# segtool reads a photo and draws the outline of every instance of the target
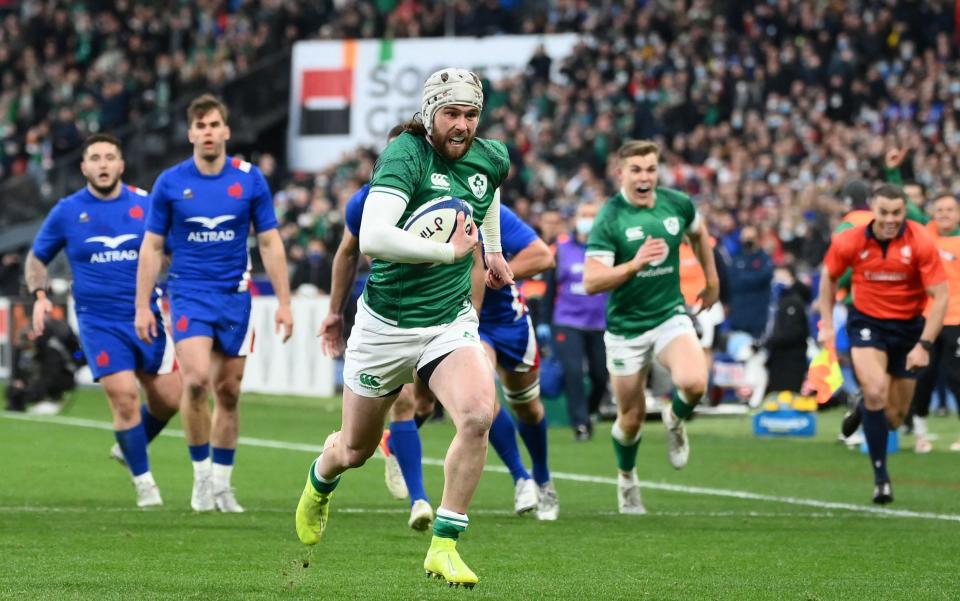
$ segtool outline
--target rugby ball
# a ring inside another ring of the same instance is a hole
[[[423,238],[440,243],[448,243],[452,237],[456,223],[458,213],[465,212],[465,230],[470,233],[473,225],[472,214],[472,209],[469,204],[459,198],[448,196],[443,196],[424,203],[413,212],[403,226],[404,230],[409,231]]]

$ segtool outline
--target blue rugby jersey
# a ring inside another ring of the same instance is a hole
[[[369,184],[365,184],[355,192],[350,198],[347,203],[345,211],[345,224],[347,228],[355,237],[359,237],[362,215],[366,199],[369,193],[370,188]]]
[[[528,310],[516,284],[495,290],[491,288],[486,288],[482,307],[479,318],[481,324],[511,323],[527,314]],[[500,211],[500,238],[504,258],[509,261],[537,239],[537,234],[532,228],[521,220],[512,210],[501,204]]]
[[[60,200],[46,218],[33,243],[32,249],[35,256],[46,265],[64,248],[74,277],[72,289],[78,314],[109,318],[113,320],[127,319],[132,320],[135,314],[136,276],[139,250],[143,236],[146,216],[149,211],[150,199],[146,191],[132,186],[122,185],[120,194],[116,199],[102,200],[93,195],[86,187]]]
[[[162,172],[154,185],[151,196],[152,204],[147,221],[147,231],[165,237],[172,256],[168,282],[172,291],[180,289],[228,293],[247,290],[249,281],[249,260],[247,241],[251,223],[258,234],[278,227],[271,194],[267,182],[259,169],[250,163],[236,158],[227,157],[224,167],[218,175],[204,175],[200,173],[192,157]]]

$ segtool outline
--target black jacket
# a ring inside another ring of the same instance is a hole
[[[791,288],[784,290],[779,299],[772,329],[765,343],[768,353],[767,367],[769,372],[768,392],[785,390],[800,392],[807,368],[806,349],[810,331],[807,316],[807,307],[811,296],[810,289],[798,281]]]

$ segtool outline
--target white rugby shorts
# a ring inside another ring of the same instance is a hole
[[[648,368],[656,355],[660,353],[669,343],[679,336],[686,334],[696,337],[696,333],[690,317],[685,314],[673,316],[654,328],[638,336],[629,338],[607,332],[603,335],[606,349],[607,367],[610,374],[617,376],[630,376]]]
[[[343,373],[344,385],[358,395],[369,397],[382,397],[398,391],[404,384],[413,382],[413,371],[459,348],[471,346],[481,349],[478,331],[478,317],[472,306],[466,306],[453,322],[435,326],[411,328],[401,328],[387,323],[370,310],[361,298],[358,303],[356,319],[346,347]]]

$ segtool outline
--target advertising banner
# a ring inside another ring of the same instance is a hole
[[[385,144],[387,132],[395,125],[410,118],[419,111],[423,83],[429,74],[444,67],[469,68],[491,83],[523,70],[541,44],[555,66],[571,53],[579,38],[574,34],[551,35],[503,36],[480,38],[455,37],[395,40],[304,41],[296,43],[293,50],[288,145],[289,168],[296,171],[316,171],[336,161],[345,153],[365,144],[378,148]]]

